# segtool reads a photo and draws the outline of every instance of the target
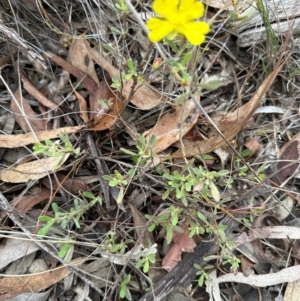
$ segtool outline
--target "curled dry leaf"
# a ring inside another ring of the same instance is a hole
[[[176,107],[174,112],[165,114],[162,118],[160,118],[155,126],[151,130],[147,131],[146,138],[149,140],[152,136],[156,136],[156,142],[152,150],[154,153],[158,153],[164,150],[172,144],[176,142],[193,128],[197,121],[199,116],[199,111],[196,106],[193,100],[188,100],[185,104]]]
[[[80,130],[87,126],[75,126],[71,127],[67,127],[50,130],[40,131],[35,132],[34,134],[30,133],[15,135],[0,135],[0,145],[5,146],[5,148],[16,148],[31,144],[33,144],[38,141],[37,140],[41,142],[46,140],[44,139],[53,139],[59,137],[59,135],[63,133],[70,134],[75,133]]]
[[[110,128],[116,121],[123,106],[114,93],[112,93],[111,89],[108,85],[106,79],[100,82],[98,91],[96,93],[96,97],[89,101],[94,103],[90,103],[91,116],[90,119],[93,124],[88,130],[104,130]]]
[[[56,55],[49,52],[47,54],[50,58],[53,61],[80,80],[87,90],[89,94],[89,99],[91,115],[89,119],[93,124],[101,123],[97,126],[91,128],[94,130],[102,130],[112,126],[116,120],[117,111],[121,110],[121,106],[114,94],[112,94],[109,88],[104,80],[100,83],[95,81],[92,76],[91,76],[67,61]],[[83,102],[81,98],[81,109],[85,110],[85,106]],[[106,119],[100,123],[103,116],[106,116]],[[84,47],[87,47],[88,42],[84,42]],[[104,102],[104,106],[101,105],[101,101]],[[107,94],[108,89],[110,93],[108,96]],[[110,103],[112,105],[105,105]],[[89,61],[89,58],[86,60]]]
[[[48,175],[57,170],[59,166],[65,162],[69,156],[69,154],[65,154],[63,158],[59,162],[57,157],[51,157],[43,159],[37,160],[27,163],[21,164],[16,167],[12,167],[8,169],[4,170],[0,172],[0,180],[11,183],[25,183],[31,180],[36,180],[42,178],[47,175]]]
[[[89,44],[87,40],[82,36],[82,39],[74,39],[71,45],[69,52],[69,57],[71,64],[87,74],[94,80],[97,85],[99,85],[99,80],[94,67],[93,59],[89,52]]]
[[[187,225],[183,225],[182,228],[184,230],[183,233],[175,232],[173,234],[173,240],[174,244],[173,245],[165,256],[162,262],[162,267],[168,271],[170,271],[179,263],[177,262],[181,261],[181,256],[182,252],[186,252],[190,253],[194,252],[194,248],[197,246],[193,239],[189,236],[189,232],[188,227]]]
[[[194,156],[200,154],[205,154],[210,152],[227,144],[225,140],[230,141],[241,131],[244,126],[258,106],[261,100],[264,95],[268,90],[282,67],[282,65],[278,65],[274,70],[263,82],[256,92],[252,97],[249,102],[244,105],[236,110],[235,112],[227,114],[220,122],[218,127],[221,132],[223,132],[224,139],[221,135],[217,135],[203,141],[195,141],[191,144],[189,146],[185,146],[184,153],[180,151],[172,155],[173,157],[180,156],[178,157],[187,156]]]
[[[123,85],[122,94],[126,99],[130,98],[130,102],[140,109],[145,110],[149,110],[153,108],[166,102],[166,100],[161,94],[161,93],[145,81],[141,84],[137,84],[134,90],[134,93],[131,99],[132,89],[133,85],[134,87],[134,82],[131,78],[130,80],[123,80]],[[115,68],[107,61],[101,56],[100,51],[98,51],[94,48],[90,48],[89,51],[96,63],[99,65],[110,74],[111,78],[115,76],[119,76],[120,72],[119,70]]]
[[[49,189],[37,187],[33,187],[28,193],[20,195],[20,196],[16,198],[10,203],[12,207],[18,210],[18,212],[22,212],[24,214],[27,212],[36,205],[43,201],[48,199],[51,195],[51,191]]]
[[[284,182],[286,180],[291,176],[292,176],[298,167],[299,166],[300,150],[300,133],[298,133],[289,141],[285,144],[284,144],[280,150],[279,157],[279,163],[277,164],[277,168],[278,172],[276,176],[280,183]]]
[[[38,292],[43,290],[58,282],[68,276],[72,272],[65,266],[60,266],[60,267],[50,270],[44,272],[26,275],[19,275],[7,277],[0,279],[0,294],[14,293],[33,292]],[[74,266],[78,266],[86,260],[83,258],[77,258],[69,263],[69,265]]]

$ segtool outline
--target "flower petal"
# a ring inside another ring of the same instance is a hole
[[[170,18],[176,14],[177,14],[178,8],[178,0],[154,0],[152,7],[153,7],[153,11],[163,17],[170,20]]]
[[[179,13],[180,17],[185,19],[186,21],[190,21],[203,16],[204,12],[204,4],[196,0],[181,0],[179,8]]]
[[[179,33],[185,36],[190,43],[194,45],[198,45],[202,44],[205,40],[205,34],[209,34],[210,26],[205,22],[189,22],[183,25],[182,25],[178,28],[177,29]]]
[[[161,40],[169,34],[175,30],[174,25],[173,25],[166,20],[161,19],[157,18],[152,18],[147,21],[146,25],[148,28],[150,32],[149,35],[149,39],[150,41],[155,43]]]

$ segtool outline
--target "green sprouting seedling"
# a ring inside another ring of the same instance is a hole
[[[116,201],[119,206],[122,203],[124,195],[125,190],[128,183],[127,179],[127,176],[122,175],[119,171],[115,170],[113,175],[104,175],[103,178],[108,181],[109,181],[109,186],[114,187],[118,187],[119,189],[119,193]]]
[[[116,252],[123,254],[125,253],[126,249],[128,249],[128,245],[132,243],[134,241],[131,239],[125,239],[117,240],[116,235],[116,233],[112,231],[109,231],[105,239],[101,244],[101,245],[97,250],[96,254],[99,253],[100,253],[104,250],[109,252],[112,253],[118,253]]]
[[[129,284],[131,280],[131,276],[129,273],[127,276],[126,274],[123,280],[120,285],[120,287],[119,294],[120,298],[126,298],[128,300],[132,300],[132,297],[130,291],[128,287],[128,283]]]
[[[194,266],[196,269],[197,270],[196,275],[199,276],[198,280],[198,284],[201,288],[202,287],[205,281],[205,280],[209,280],[209,276],[206,271],[210,270],[215,266],[211,265],[207,265],[202,268],[199,264],[195,263]]]
[[[230,172],[226,170],[222,170],[218,172],[214,171],[207,171],[201,166],[197,167],[189,167],[180,174],[176,169],[173,174],[165,173],[164,172],[163,177],[168,180],[168,184],[169,186],[162,198],[165,199],[169,196],[172,191],[176,192],[176,198],[181,200],[186,207],[188,203],[186,196],[192,192],[200,192],[205,195],[209,193],[212,198],[217,202],[220,200],[220,193],[217,187],[214,182],[219,178],[222,178]],[[226,184],[229,188],[232,180],[228,179]],[[201,189],[197,188],[201,184]]]
[[[111,87],[115,89],[115,90],[120,92],[122,88],[122,82],[120,78],[119,74],[115,74],[112,78],[112,82]]]
[[[154,252],[149,254],[145,255],[136,263],[136,267],[138,268],[143,267],[143,271],[144,273],[148,273],[150,265],[150,263],[154,264],[156,260]]]
[[[60,211],[60,209],[56,203],[52,203],[51,206],[54,212],[54,217],[48,216],[40,216],[39,219],[40,222],[44,222],[46,223],[38,232],[38,236],[43,237],[41,236],[46,236],[49,231],[50,231],[54,224],[60,224],[62,229],[66,229],[68,225],[75,223],[76,229],[81,227],[80,223],[80,219],[83,214],[93,206],[98,203],[102,206],[102,199],[93,195],[92,193],[88,192],[84,192],[82,197],[92,200],[85,205],[81,203],[78,199],[74,199],[74,207],[71,208],[69,212]]]
[[[134,61],[130,59],[127,62],[128,71],[126,72],[123,71],[121,74],[115,74],[112,79],[112,82],[111,87],[117,90],[117,91],[121,91],[122,87],[122,80],[125,80],[136,79],[138,83],[141,83],[143,80],[141,75],[137,72],[138,65],[137,61]]]
[[[151,158],[153,155],[152,149],[156,142],[156,137],[152,135],[148,142],[145,137],[143,135],[139,134],[138,135],[137,140],[136,147],[138,151],[134,152],[130,150],[122,148],[121,149],[125,154],[131,155],[133,160],[136,165],[141,166],[145,165],[149,158]]]
[[[74,148],[67,134],[60,134],[59,136],[60,140],[52,141],[48,139],[45,139],[45,144],[44,144],[40,142],[36,142],[33,147],[34,153],[35,155],[42,154],[48,157],[57,157],[57,166],[60,166],[61,163],[65,155],[65,154],[69,153],[75,155],[76,157],[80,155],[81,153],[80,148]]]
[[[116,2],[115,7],[119,10],[124,14],[128,14],[129,13],[129,9],[125,1],[123,0],[119,0],[119,3],[117,3]]]

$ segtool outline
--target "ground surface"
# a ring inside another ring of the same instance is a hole
[[[282,3],[268,2],[264,10],[261,3],[240,2],[241,7],[215,1],[207,5],[204,20],[210,23],[211,29],[204,44],[193,48],[186,40],[162,41],[157,46],[150,43],[142,25],[153,15],[151,1],[132,1],[133,8],[122,1],[19,1],[5,0],[0,3],[0,123],[1,127],[0,144],[1,166],[0,177],[1,237],[0,250],[0,300],[168,300],[299,300],[298,282],[299,238],[299,181],[297,173],[300,149],[299,118],[299,45],[292,21],[285,27],[280,26],[282,20],[297,19],[297,8],[286,7],[287,17],[278,17]],[[250,13],[241,13],[249,6],[258,15],[250,21]]]

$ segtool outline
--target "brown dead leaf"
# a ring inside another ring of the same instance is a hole
[[[45,200],[49,199],[51,192],[49,189],[37,187],[33,187],[29,192],[23,195],[23,194],[16,198],[11,202],[11,206],[21,212],[25,214],[27,212],[36,205]]]
[[[51,189],[52,191],[62,187],[67,191],[74,195],[78,195],[81,192],[88,190],[88,188],[86,184],[83,179],[78,179],[77,177],[73,178],[66,178],[67,176],[61,173],[57,172],[55,175],[55,177],[51,175],[51,177],[50,175],[51,182],[49,181],[49,177],[46,177],[42,179],[42,183],[50,190]]]
[[[144,233],[140,241],[146,249],[149,245],[149,243],[153,244],[154,242],[154,240],[152,234],[148,231],[143,231],[147,223],[147,221],[143,214],[140,212],[133,206],[129,204],[129,206],[133,216],[134,225],[135,227],[135,231],[138,237],[141,237],[142,233]]]
[[[50,157],[43,159],[37,160],[27,163],[21,164],[16,167],[12,167],[8,169],[4,170],[0,172],[0,180],[11,183],[25,183],[31,180],[36,180],[42,178],[47,175],[48,175],[58,169],[59,166],[57,166],[58,162],[58,158],[54,157]],[[59,163],[62,164],[66,161],[70,154],[65,154],[64,158]]]
[[[94,95],[98,89],[98,85],[97,84],[90,75],[87,74],[78,68],[74,66],[69,62],[68,62],[62,58],[54,54],[49,52],[45,52],[50,59],[57,64],[81,81],[84,86],[87,90],[91,98]]]
[[[83,96],[79,93],[76,90],[73,85],[71,81],[69,81],[70,85],[71,85],[72,89],[76,96],[78,100],[79,104],[80,116],[85,123],[88,123],[89,121],[88,115],[87,112],[88,111],[87,107],[87,103]]]
[[[288,179],[295,172],[299,165],[299,161],[300,155],[300,133],[298,133],[289,141],[281,147],[279,154],[279,158],[280,162],[277,165],[278,174],[276,176],[280,183],[281,183]],[[291,164],[294,160],[295,163]]]
[[[258,154],[260,152],[261,146],[257,140],[257,139],[252,138],[254,139],[250,139],[243,145],[248,149],[254,151],[254,154]]]
[[[34,292],[38,292],[43,290],[58,282],[68,276],[72,272],[65,266],[60,266],[60,267],[50,270],[44,272],[26,275],[17,275],[7,276],[1,279],[0,280],[0,294],[15,293]],[[72,261],[71,261],[69,265],[74,266],[78,266],[85,261],[85,258],[78,258]]]
[[[90,127],[89,126],[89,130],[93,130],[98,131],[105,130],[110,128],[114,125],[118,118],[123,107],[122,103],[115,97],[114,98],[112,104],[110,108],[107,112],[103,114],[99,121],[94,125]]]
[[[14,94],[14,96],[11,102],[11,109],[14,114],[14,116],[16,120],[22,129],[26,132],[45,130],[47,127],[47,123],[43,120],[33,111],[31,107],[28,103],[23,97],[19,88]]]
[[[89,52],[90,47],[88,42],[83,36],[82,39],[73,39],[69,52],[69,57],[71,64],[90,76],[95,82],[99,87],[99,80],[94,67],[93,59]]]
[[[252,97],[248,103],[239,108],[234,112],[227,115],[221,120],[218,128],[222,132],[224,136],[227,141],[231,141],[242,129],[253,113],[258,106],[261,100],[264,95],[268,90],[282,67],[282,65],[276,67],[274,71],[266,78],[256,92]],[[203,141],[195,141],[191,144],[185,147],[184,154],[180,151],[172,155],[173,157],[192,156],[202,154],[206,154],[227,144],[222,136],[218,135]]]
[[[149,110],[153,108],[166,102],[166,100],[161,94],[161,93],[145,81],[141,85],[139,84],[136,86],[134,94],[130,101],[133,104],[138,108],[144,110]],[[95,49],[90,47],[89,51],[95,62],[99,65],[110,74],[111,78],[115,76],[119,75],[120,71],[115,68],[99,54],[101,53]],[[131,79],[123,82],[123,87],[122,94],[126,99],[130,97],[132,93],[132,88],[134,85],[134,81]]]
[[[190,253],[194,252],[194,248],[197,246],[193,239],[189,237],[189,233],[188,226],[183,224],[182,228],[184,231],[183,233],[175,232],[173,234],[173,240],[174,244],[173,245],[165,256],[162,262],[162,267],[168,271],[170,271],[177,265],[180,260],[181,262],[181,256],[182,252],[186,252]]]
[[[27,92],[37,100],[43,105],[53,110],[57,110],[58,109],[58,105],[57,105],[51,101],[46,97],[32,85],[28,79],[21,73],[21,79],[23,83],[23,85]]]
[[[107,116],[104,122],[97,127],[94,127],[93,130],[99,130],[106,129],[107,125],[113,125],[116,120],[116,117],[114,111],[119,112],[120,106],[114,94],[112,94],[108,86],[104,87],[106,81],[103,81],[98,85],[92,77],[73,65],[56,55],[51,53],[47,53],[51,60],[73,75],[78,78],[89,92],[89,99],[91,115],[90,120],[95,124],[99,123],[102,117],[110,110],[110,105],[103,109],[103,108],[99,101],[111,102],[114,110],[105,116]],[[101,111],[101,114],[98,113]]]
[[[147,131],[146,138],[148,141],[152,136],[156,136],[156,142],[152,150],[154,153],[158,153],[164,150],[172,144],[176,142],[193,128],[197,121],[199,116],[199,111],[196,106],[193,100],[188,100],[185,104],[176,107],[174,112],[165,114],[162,118],[160,118],[155,126],[151,130]]]
[[[74,133],[84,128],[86,126],[74,126],[72,127],[67,127],[50,130],[40,131],[35,132],[35,136],[31,133],[22,134],[16,135],[0,135],[0,145],[1,147],[10,148],[16,148],[31,144],[33,144],[37,142],[36,138],[41,142],[46,140],[44,139],[53,139],[59,137],[59,135],[63,133],[70,134]]]
[[[90,99],[90,121],[92,121],[93,125],[95,125],[99,123],[105,114],[109,111],[112,104],[117,102],[116,97],[111,91],[110,88],[106,82],[106,80],[103,80],[99,85],[99,87],[95,94]]]

